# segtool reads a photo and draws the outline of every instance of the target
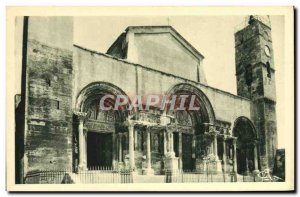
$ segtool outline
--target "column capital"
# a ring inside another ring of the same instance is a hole
[[[129,115],[124,123],[126,126],[130,127],[134,127],[136,121],[134,120],[134,116],[133,115]]]
[[[173,133],[173,130],[169,129],[166,129],[166,133]]]
[[[88,128],[84,126],[83,129],[83,134],[86,135],[88,131]]]
[[[233,134],[232,133],[232,131],[230,127],[226,127],[228,128],[225,128],[224,134],[229,135]]]
[[[209,123],[204,123],[204,125],[208,127],[208,132],[205,132],[208,134],[212,136],[216,136],[221,133],[219,132],[221,131],[217,131],[216,129],[216,125]]]
[[[146,132],[149,133],[151,133],[151,126],[147,126],[146,128]]]
[[[222,134],[223,140],[224,141],[226,141],[229,137],[229,136],[224,134],[223,136]]]
[[[215,127],[211,128],[208,130],[210,131],[205,133],[211,136],[215,136],[214,137],[218,135],[219,133],[220,135],[220,132],[216,130],[215,131]]]
[[[73,111],[74,115],[76,115],[78,119],[83,120],[87,117],[87,113],[78,111]]]
[[[231,138],[233,143],[236,144],[237,140],[237,137],[233,137],[233,135]]]
[[[146,131],[150,130],[153,126],[151,125],[145,125]]]

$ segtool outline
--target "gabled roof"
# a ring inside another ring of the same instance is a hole
[[[202,59],[205,57],[197,50],[185,39],[171,26],[128,26],[126,29],[117,39],[110,47],[107,52],[108,53],[118,44],[124,40],[125,38],[125,34],[129,33],[127,32],[140,33],[147,33],[151,34],[160,33],[169,33],[181,44],[189,51],[194,55],[200,59]]]

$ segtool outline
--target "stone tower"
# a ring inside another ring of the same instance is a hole
[[[275,75],[273,51],[270,20],[267,16],[266,18],[259,16],[250,16],[248,20],[248,24],[242,29],[235,33],[235,51],[237,90],[237,94],[252,100],[251,113],[251,117],[256,129],[259,148],[260,161],[259,161],[261,169],[269,168],[272,169],[273,167],[274,158],[277,147],[277,138],[276,105]]]

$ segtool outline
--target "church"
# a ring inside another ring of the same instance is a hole
[[[16,182],[21,182],[27,173],[36,170],[70,168],[75,172],[103,167],[114,169],[129,168],[135,173],[141,175],[161,175],[168,171],[195,171],[205,174],[207,160],[214,160],[213,171],[240,174],[268,169],[273,169],[277,143],[275,74],[271,30],[271,26],[258,16],[250,16],[246,25],[235,33],[235,60],[237,95],[209,86],[203,70],[203,61],[205,57],[171,26],[129,26],[119,35],[106,52],[95,51],[73,43],[73,17],[24,17],[23,30],[22,75],[22,94],[16,97]],[[193,99],[193,104],[197,110],[171,110],[155,107],[127,109],[136,95],[145,96],[151,95],[172,96],[185,96]],[[123,108],[99,109],[100,100],[107,95],[113,95],[105,100],[106,107],[115,106],[117,96],[122,95],[129,99]]]

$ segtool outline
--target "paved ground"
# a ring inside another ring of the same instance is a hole
[[[165,175],[134,175],[133,179],[134,183],[164,183],[165,181]]]
[[[71,180],[76,183],[92,184],[105,183],[131,183],[132,180],[134,184],[135,183],[165,183],[167,177],[164,175],[151,175],[125,174],[121,175],[117,173],[110,173],[96,172],[90,171],[87,173],[78,173],[80,174],[73,173],[69,174]],[[172,177],[168,177],[168,181],[170,181],[173,183],[191,183],[212,182],[231,182],[232,177],[229,175],[216,174],[210,175],[203,174],[187,173],[182,174],[174,174]],[[237,179],[238,182],[251,182],[255,181],[252,176],[244,177],[238,174]]]

